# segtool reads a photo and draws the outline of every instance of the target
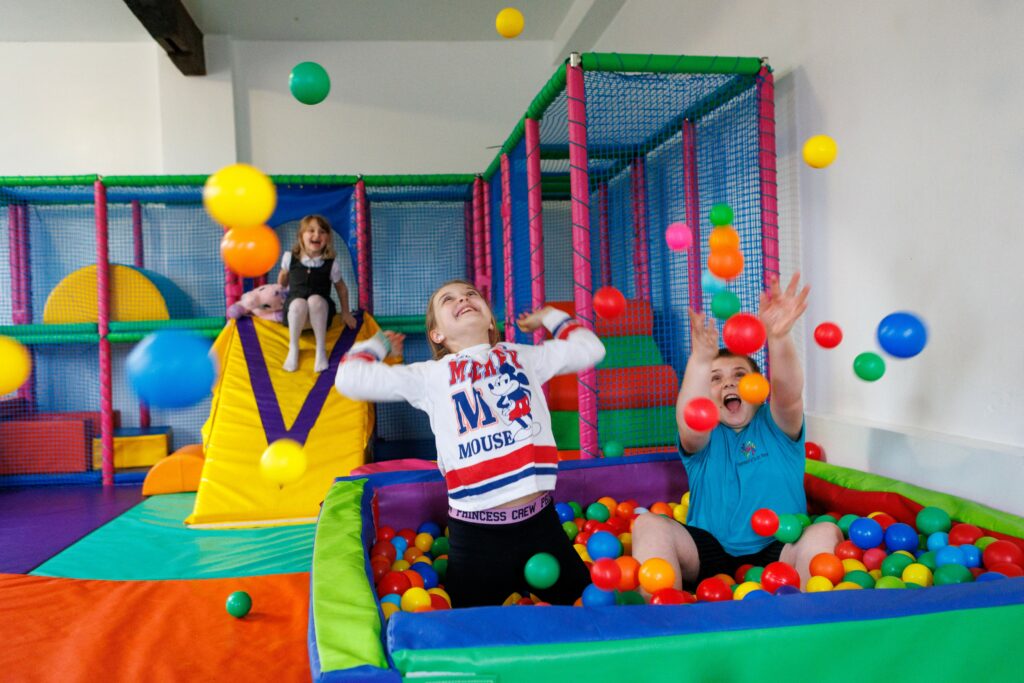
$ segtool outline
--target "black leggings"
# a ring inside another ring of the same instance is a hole
[[[553,504],[548,504],[543,510],[527,520],[505,525],[485,525],[449,518],[449,558],[445,586],[454,607],[501,605],[511,593],[517,592],[525,596],[531,592],[549,603],[561,605],[572,605],[590,582],[589,572],[561,525]],[[560,573],[558,581],[548,589],[531,588],[525,581],[523,568],[534,553],[549,552],[559,561]]]

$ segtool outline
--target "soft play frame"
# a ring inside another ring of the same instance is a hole
[[[1007,654],[1015,627],[1024,617],[1024,581],[1002,581],[898,591],[851,591],[793,595],[732,603],[594,608],[471,608],[417,614],[397,613],[385,624],[372,584],[367,554],[378,524],[402,528],[446,519],[444,482],[437,471],[409,471],[339,479],[327,495],[316,532],[311,583],[309,649],[314,680],[392,680],[414,675],[419,680],[471,680],[534,681],[541,672],[547,680],[593,677],[597,679],[688,678],[695,680],[756,680],[772,671],[815,671],[815,680],[848,680],[852,672],[866,681],[890,676],[896,667],[912,665],[916,677],[933,675],[945,680],[976,675],[981,661],[990,680],[1015,677],[1018,664]],[[868,474],[808,460],[806,483],[810,507],[867,513],[880,510],[910,524],[923,505],[940,505],[957,520],[980,525],[987,534],[1024,544],[1024,520],[972,502]],[[685,473],[675,454],[651,454],[622,459],[561,462],[556,500],[590,502],[604,495],[641,501],[676,500],[687,488]],[[917,646],[924,645],[943,656],[921,656]]]

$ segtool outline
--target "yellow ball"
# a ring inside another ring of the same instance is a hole
[[[845,590],[860,590],[864,588],[858,584],[851,581],[843,581],[835,586],[834,590],[838,591]]]
[[[260,471],[263,477],[272,483],[282,486],[298,481],[306,471],[307,465],[307,459],[301,445],[290,439],[280,439],[269,445],[262,455],[259,463]]]
[[[806,140],[803,149],[803,158],[808,165],[814,168],[824,168],[830,165],[835,160],[837,153],[837,146],[834,140],[830,137],[826,135],[816,135]]]
[[[842,559],[842,563],[844,570],[844,575],[853,571],[858,571],[856,570],[867,572],[866,566],[858,560],[850,558]]]
[[[522,31],[524,27],[524,15],[516,8],[509,7],[500,11],[497,15],[495,21],[495,26],[498,33],[502,36],[509,39],[517,37]]]
[[[806,583],[805,591],[809,593],[824,592],[833,590],[833,585],[830,579],[823,576],[813,576]]]
[[[385,620],[389,619],[395,612],[401,611],[399,606],[389,601],[381,601],[381,609],[384,616]]]
[[[585,562],[593,562],[589,554],[585,545],[577,543],[578,544],[574,544],[574,548],[577,552],[581,559]]]
[[[682,496],[680,501],[681,505],[688,506],[690,502],[690,491],[686,491]]]
[[[445,590],[441,588],[436,587],[426,590],[430,594],[435,594],[441,596],[450,606],[451,602],[451,598]]]
[[[431,549],[434,539],[432,535],[428,533],[420,533],[415,536],[414,545],[420,550],[425,553]]]
[[[401,598],[401,607],[403,611],[410,612],[415,612],[431,605],[431,600],[430,595],[425,589],[414,586],[405,591]]]
[[[674,508],[673,512],[673,516],[676,521],[680,523],[685,523],[688,511],[688,505],[679,505]]]
[[[426,555],[422,555],[417,557],[412,561],[412,565],[419,563],[423,564],[432,565],[432,559]]]
[[[31,372],[32,364],[31,356],[28,351],[21,343],[14,339],[6,336],[0,336],[0,396],[12,392],[20,388],[28,378]]]
[[[876,581],[883,575],[880,569],[873,569],[868,572],[871,577]]]
[[[269,220],[276,206],[276,190],[270,178],[256,168],[247,164],[240,163],[227,166],[219,170],[208,178],[203,189],[203,201],[208,212],[215,221],[228,228],[242,228],[260,226]]]
[[[624,532],[618,535],[619,540],[623,547],[623,554],[628,555],[632,555],[632,534],[629,532]]]
[[[751,592],[757,590],[763,590],[762,586],[759,582],[751,581],[746,581],[738,586],[733,593],[734,600],[742,600]]]
[[[933,583],[933,576],[931,570],[925,565],[918,563],[912,563],[905,568],[902,574],[902,580],[906,583],[914,583],[922,587],[930,587]]]
[[[401,572],[406,570],[410,568],[411,564],[407,560],[403,559],[399,559],[394,562],[391,567],[392,571]]]

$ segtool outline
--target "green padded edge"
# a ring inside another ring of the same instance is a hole
[[[0,187],[24,187],[29,186],[33,187],[48,186],[73,186],[92,185],[100,176],[91,173],[90,175],[59,176],[0,176]]]
[[[598,426],[600,442],[602,445],[611,440],[617,441],[625,448],[652,446],[670,446],[675,444],[678,438],[675,426],[675,406],[660,406],[649,408],[614,410],[603,410],[598,412]],[[551,416],[553,433],[558,448],[564,450],[579,450],[579,416],[577,412],[569,411],[551,411]]]
[[[761,70],[762,62],[761,58],[685,55],[667,55],[612,53],[582,53],[582,68],[586,71],[603,71],[690,74],[732,74],[755,75]]]
[[[639,335],[635,336],[611,337],[601,338],[606,350],[605,358],[596,368],[600,369],[623,368],[645,366],[656,366],[665,364],[660,351],[653,338],[649,336]]]
[[[98,323],[67,323],[65,324],[40,324],[8,325],[0,326],[0,334],[16,338],[20,335],[36,336],[40,335],[59,336],[67,334],[92,333],[98,333]]]
[[[421,315],[407,315],[405,316],[383,316],[375,318],[381,329],[409,334],[425,334],[425,318]],[[498,321],[498,331],[501,332],[505,329],[503,321]]]
[[[1024,518],[1001,511],[952,495],[938,492],[882,476],[809,459],[806,463],[805,472],[835,485],[859,491],[873,491],[897,493],[923,506],[939,507],[946,511],[953,519],[1019,538],[1024,538]]]
[[[472,184],[477,176],[473,174],[393,174],[389,175],[373,175],[361,176],[367,187],[394,186],[430,186],[453,185]]]
[[[57,345],[91,343],[97,343],[100,338],[98,333],[71,333],[67,334],[48,334],[26,335],[10,335],[24,345]]]
[[[441,680],[452,681],[499,680],[503,683],[550,681],[755,681],[780,679],[843,683],[851,681],[894,681],[905,670],[914,681],[976,681],[983,667],[985,681],[1019,680],[1019,662],[1010,649],[1024,619],[1024,604],[999,607],[937,612],[891,619],[823,623],[765,629],[734,630],[616,641],[612,632],[607,639],[595,642],[438,650],[400,650],[391,653],[398,671],[414,680]],[[683,606],[664,609],[689,609]]]
[[[110,333],[107,338],[112,343],[133,343],[138,342],[148,336],[151,332],[119,332],[115,333]],[[213,339],[220,335],[221,329],[202,328],[191,330],[198,336]]]
[[[171,319],[165,320],[109,322],[109,332],[145,332],[162,329],[190,329],[194,330],[209,329],[215,329],[219,332],[224,326],[226,318],[219,316],[187,319]]]
[[[317,526],[314,542],[310,599],[315,627],[316,645],[322,671],[327,672],[367,665],[382,668],[389,668],[381,640],[381,622],[374,591],[367,578],[365,553],[362,542],[362,503],[366,479],[336,482],[327,493]]]

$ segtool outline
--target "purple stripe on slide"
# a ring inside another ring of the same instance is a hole
[[[345,329],[331,350],[328,370],[320,373],[314,385],[308,394],[291,428],[286,427],[255,328],[255,323],[250,317],[237,320],[237,328],[248,368],[253,391],[261,421],[268,443],[284,438],[289,438],[304,444],[321,411],[333,384],[341,358],[353,343],[362,320],[362,312],[354,312],[357,322],[356,329]]]

